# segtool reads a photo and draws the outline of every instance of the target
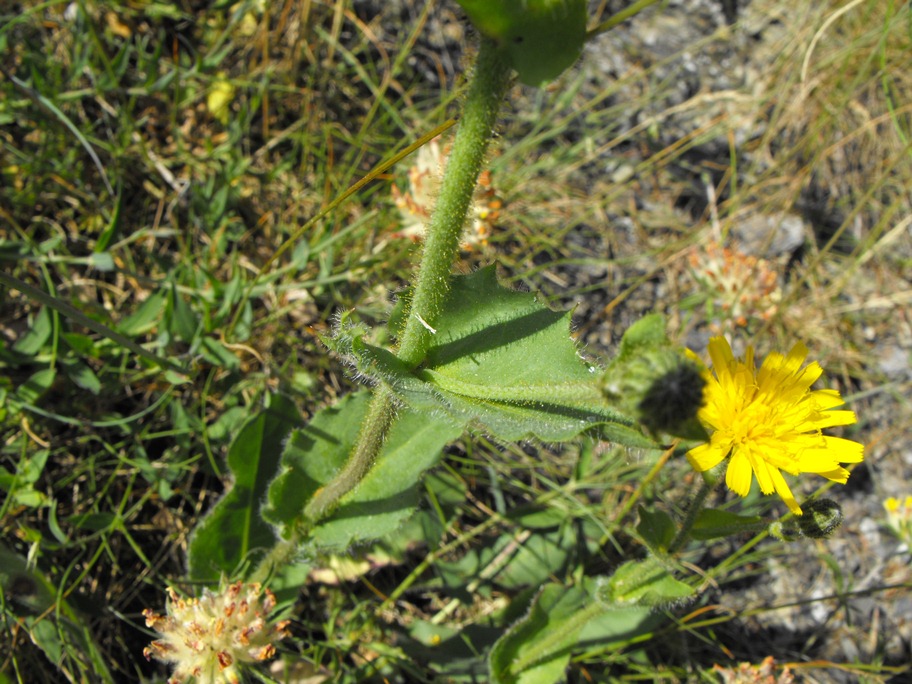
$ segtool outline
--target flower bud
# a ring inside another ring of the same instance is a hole
[[[797,525],[786,524],[780,521],[774,521],[769,524],[768,529],[769,534],[781,541],[790,542],[797,541],[801,538],[801,534]]]
[[[836,501],[829,499],[818,499],[807,502],[803,505],[803,514],[796,518],[802,534],[806,537],[816,539],[828,537],[840,527],[844,519],[841,508]]]
[[[625,333],[617,356],[608,367],[602,379],[602,389],[607,399],[628,413],[637,417],[646,428],[655,433],[664,433],[689,439],[706,439],[705,430],[697,419],[697,414],[703,403],[703,389],[706,382],[701,368],[668,340],[665,334],[664,321],[661,316],[651,315],[639,320]]]
[[[813,539],[827,538],[843,523],[844,516],[838,503],[830,499],[818,499],[805,502],[802,506],[803,514],[784,522],[777,521],[770,524],[768,530],[771,535],[783,541],[796,541],[802,537]]]
[[[703,390],[706,383],[699,368],[690,361],[679,359],[678,364],[653,381],[644,394],[637,407],[641,423],[654,432],[663,432],[674,435],[694,439],[705,438],[705,433],[696,418],[698,411],[703,403]]]

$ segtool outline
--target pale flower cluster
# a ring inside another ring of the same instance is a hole
[[[729,317],[736,326],[745,327],[751,319],[767,320],[776,313],[782,296],[777,273],[767,260],[746,254],[732,248],[721,246],[714,241],[702,246],[693,248],[687,256],[693,278],[703,288],[705,296],[717,307]]]
[[[749,663],[740,663],[737,668],[726,668],[715,664],[713,669],[722,677],[723,684],[794,684],[795,678],[788,666],[779,668],[772,656],[768,656],[760,664],[756,665]]]
[[[408,170],[408,190],[402,191],[394,185],[391,192],[401,217],[401,228],[394,236],[418,241],[424,238],[441,182],[448,152],[447,148],[442,148],[437,140],[433,140],[417,152],[415,164]],[[492,186],[490,171],[484,170],[479,176],[468,218],[468,226],[463,235],[461,246],[464,250],[471,250],[480,245],[486,245],[503,206]]]
[[[275,655],[275,643],[287,636],[288,621],[270,622],[268,615],[276,606],[275,596],[267,589],[262,589],[260,585],[237,582],[220,589],[216,594],[205,589],[200,598],[182,598],[171,588],[167,589],[170,597],[165,616],[146,608],[143,612],[147,625],[160,633],[161,637],[144,650],[145,657],[173,664],[175,669],[167,684],[184,684],[192,680],[200,684],[236,684],[241,681],[240,672],[244,665],[266,660]]]

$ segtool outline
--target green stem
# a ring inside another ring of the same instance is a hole
[[[436,320],[449,287],[452,266],[457,255],[464,224],[496,119],[510,81],[511,71],[493,41],[482,39],[474,74],[435,207],[428,228],[423,254],[404,332],[402,336],[398,356],[409,366],[417,366],[425,357]]]
[[[432,325],[447,290],[462,231],[497,115],[509,82],[510,71],[493,43],[483,40],[462,116],[429,227],[408,319],[398,356],[410,366],[417,366],[426,354],[431,332],[427,326]],[[389,390],[381,388],[375,393],[354,449],[346,465],[335,478],[316,494],[305,509],[306,520],[315,523],[330,513],[342,497],[355,488],[369,471],[379,453],[395,415],[395,398]]]
[[[356,487],[369,471],[380,451],[395,414],[394,396],[387,388],[381,387],[374,393],[355,445],[349,458],[342,470],[324,487],[318,491],[305,508],[304,513],[308,521],[315,523],[331,513],[342,497]]]
[[[483,39],[476,63],[475,70],[433,214],[430,223],[408,318],[399,349],[399,358],[412,367],[417,366],[425,356],[429,345],[431,330],[449,286],[452,265],[456,258],[463,227],[498,113],[510,81],[511,71],[492,42]],[[273,571],[290,560],[307,529],[331,514],[343,497],[357,487],[373,466],[395,417],[396,409],[395,397],[389,389],[381,387],[374,394],[353,451],[342,470],[312,498],[305,508],[303,523],[290,539],[281,542],[269,552],[251,576],[256,581],[265,581]]]
[[[300,538],[297,532],[293,532],[289,539],[279,541],[267,554],[259,563],[255,570],[249,577],[247,581],[251,583],[255,583],[266,584],[273,572],[289,563],[297,552],[300,541]]]
[[[708,476],[705,474],[700,488],[688,506],[687,512],[680,529],[668,548],[668,553],[671,554],[679,550],[689,539],[690,533],[699,513],[703,508],[707,497],[717,484],[716,474],[711,471]]]
[[[249,578],[250,582],[265,583],[273,573],[290,562],[296,553],[301,542],[313,525],[331,513],[342,497],[357,486],[372,466],[381,448],[387,432],[394,418],[395,412],[394,398],[386,388],[381,388],[373,396],[355,446],[345,466],[326,486],[319,490],[306,506],[303,519],[299,525],[291,528],[289,539],[279,541],[259,563]]]

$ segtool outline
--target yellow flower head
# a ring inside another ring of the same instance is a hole
[[[819,364],[814,362],[802,368],[807,355],[807,348],[798,342],[786,356],[774,352],[767,356],[759,369],[755,368],[753,348],[748,347],[745,360],[735,359],[728,342],[722,336],[710,339],[708,350],[713,364],[713,374],[707,373],[707,384],[704,391],[705,403],[697,415],[711,433],[710,441],[689,450],[687,457],[693,467],[700,472],[707,471],[729,457],[726,473],[726,486],[742,497],[749,493],[753,472],[764,495],[777,492],[794,514],[802,512],[780,470],[795,476],[807,471],[844,484],[850,473],[840,464],[862,462],[864,446],[851,440],[822,435],[821,429],[856,423],[856,417],[853,411],[832,409],[845,404],[837,390],[810,390],[823,371]]]

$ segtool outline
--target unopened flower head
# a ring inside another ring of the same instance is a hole
[[[167,684],[184,684],[192,679],[199,684],[235,684],[240,681],[240,668],[248,664],[269,659],[276,653],[274,643],[287,636],[287,621],[270,622],[268,616],[275,606],[275,596],[268,590],[262,589],[259,584],[246,584],[235,582],[213,593],[206,589],[200,598],[181,598],[172,588],[168,589],[170,599],[165,616],[148,609],[143,611],[147,625],[161,634],[161,638],[151,643],[143,652],[147,659],[155,658],[174,665],[174,671]]]
[[[824,428],[854,424],[857,418],[851,410],[831,410],[845,403],[837,390],[810,390],[811,386],[822,374],[822,369],[816,361],[803,367],[807,354],[807,348],[799,343],[786,355],[775,353],[768,355],[759,369],[755,368],[753,348],[748,347],[744,360],[735,358],[727,341],[721,337],[713,337],[709,344],[709,353],[713,363],[713,373],[707,373],[704,404],[697,415],[711,434],[710,440],[690,450],[686,456],[694,468],[702,472],[711,469],[728,457],[726,485],[740,496],[747,496],[754,475],[763,494],[778,493],[793,513],[800,515],[802,511],[782,474],[816,473],[830,480],[845,484],[850,473],[841,465],[863,461],[863,445],[850,440],[821,434]]]

